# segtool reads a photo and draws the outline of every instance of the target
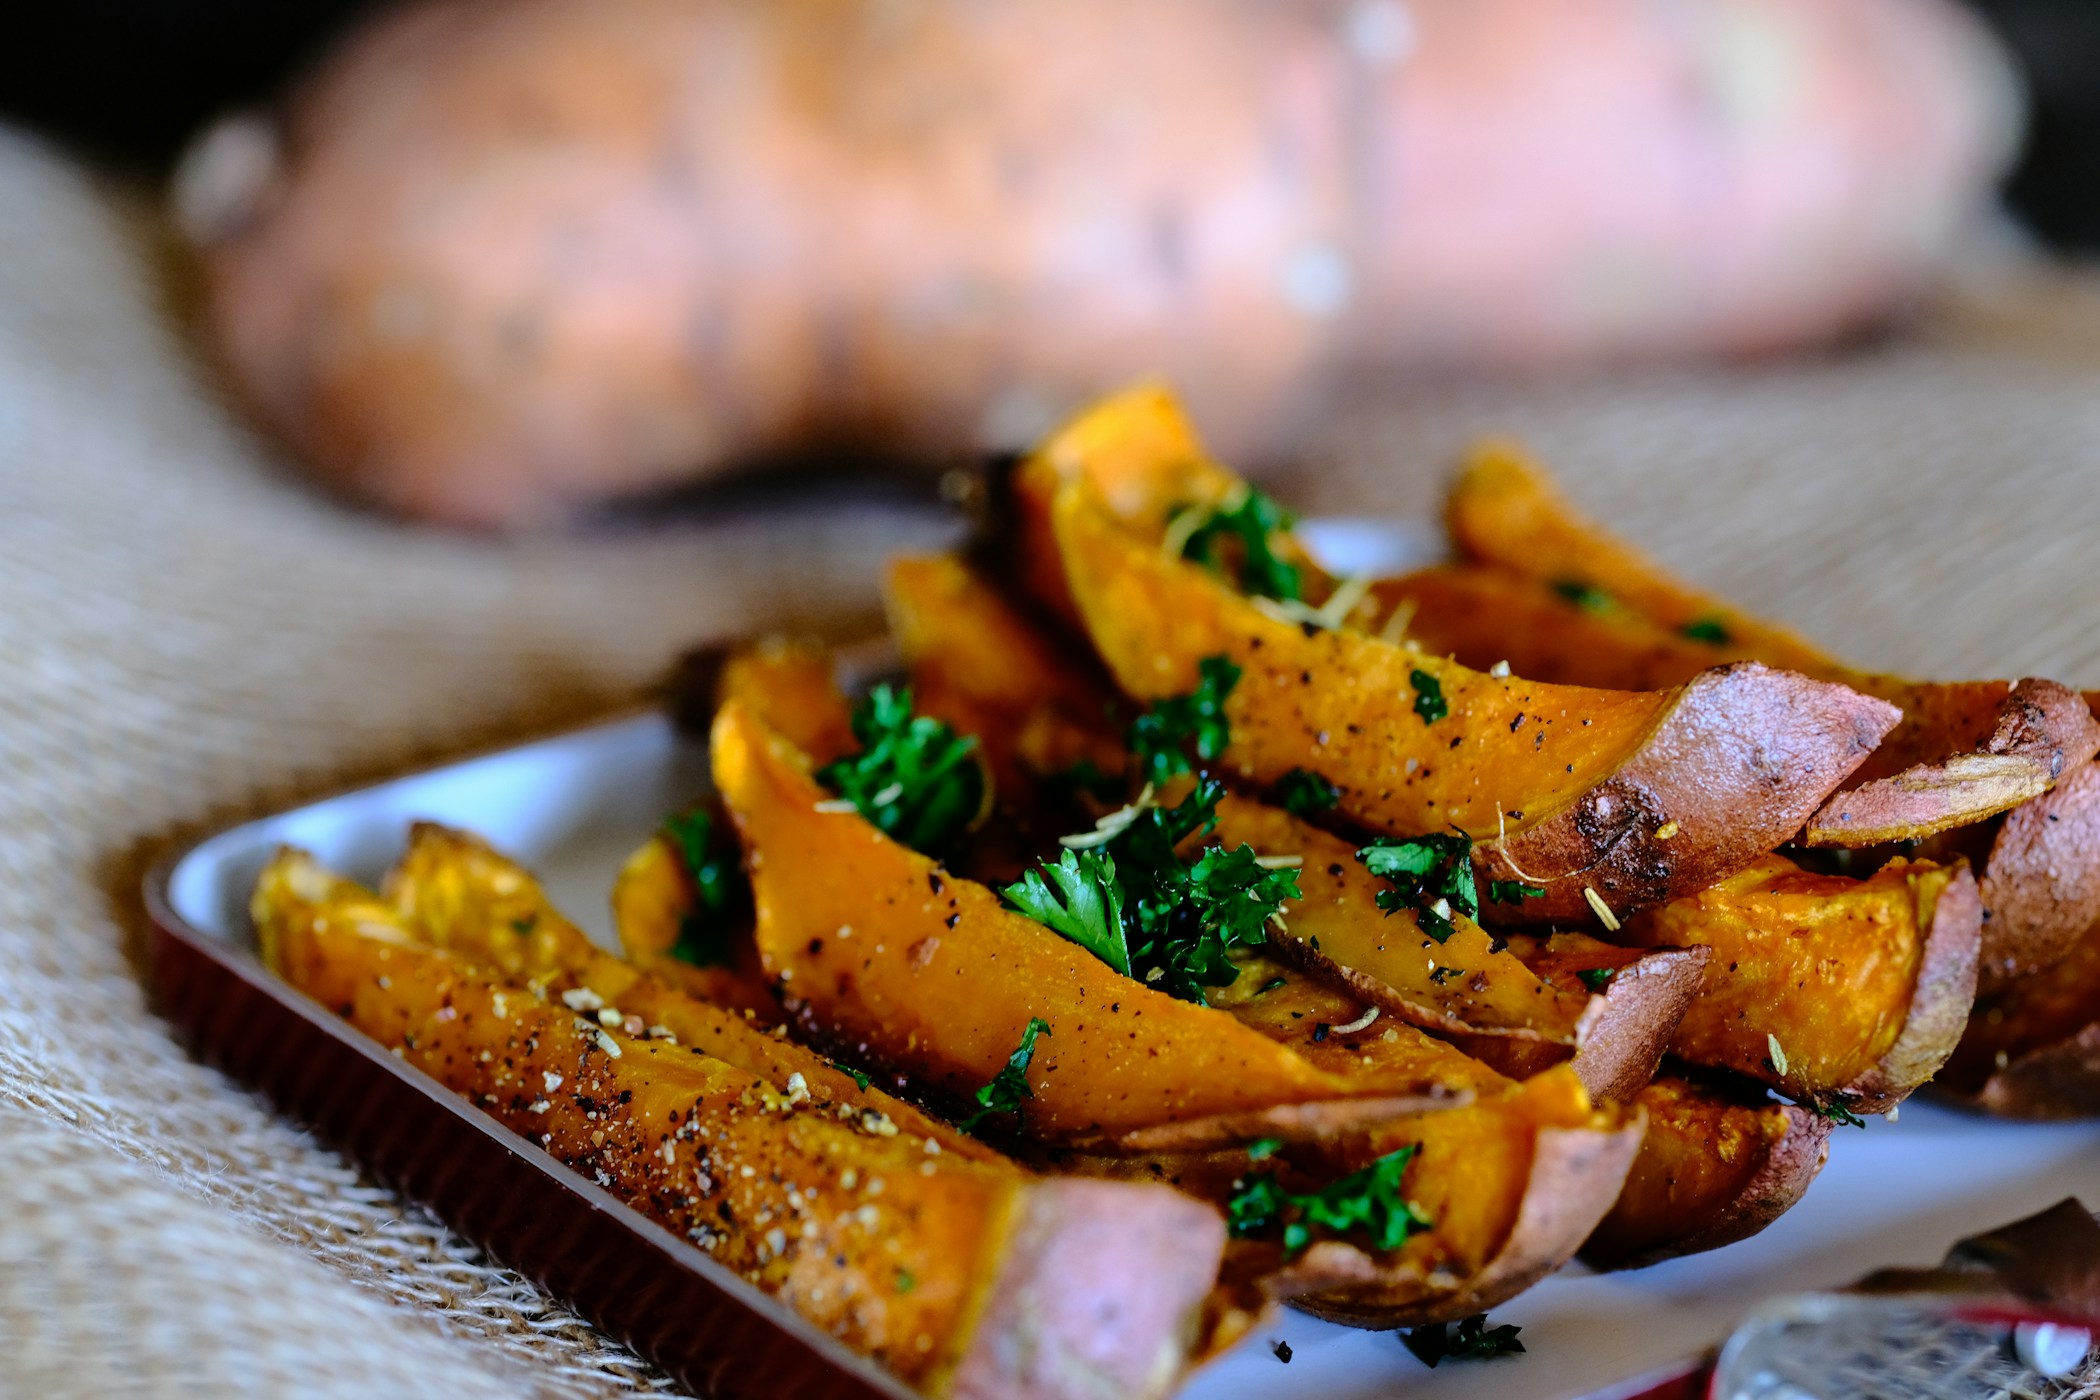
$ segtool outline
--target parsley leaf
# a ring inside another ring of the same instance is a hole
[[[1230,729],[1222,706],[1242,675],[1241,669],[1224,655],[1206,657],[1198,663],[1199,684],[1192,693],[1159,699],[1130,725],[1127,743],[1145,781],[1161,783],[1192,770],[1189,752],[1205,763],[1217,761],[1230,742]]]
[[[1542,898],[1546,892],[1543,887],[1532,885],[1520,880],[1506,880],[1496,879],[1489,882],[1487,896],[1490,903],[1520,904],[1527,899]]]
[[[1411,671],[1410,681],[1416,693],[1413,705],[1414,711],[1426,724],[1433,723],[1446,717],[1449,712],[1448,704],[1442,692],[1440,681],[1434,676],[1420,669]]]
[[[1224,784],[1205,778],[1175,807],[1147,806],[1098,850],[1068,850],[1002,892],[1010,905],[1086,948],[1114,968],[1176,998],[1204,1003],[1204,988],[1228,985],[1238,976],[1229,951],[1265,942],[1264,926],[1286,900],[1299,899],[1298,870],[1264,868],[1252,847],[1206,848],[1185,861],[1176,847],[1213,827]]]
[[[1018,1128],[1023,1101],[1034,1097],[1025,1075],[1034,1055],[1037,1037],[1051,1033],[1049,1024],[1039,1018],[1031,1018],[1018,1046],[992,1081],[976,1092],[975,1098],[980,1108],[957,1126],[966,1133],[974,1133],[981,1120],[995,1114],[1013,1113]]]
[[[1220,546],[1228,542],[1238,547],[1237,585],[1243,593],[1285,601],[1302,601],[1303,581],[1300,569],[1277,555],[1273,542],[1276,535],[1289,531],[1295,523],[1294,517],[1269,496],[1250,488],[1236,503],[1212,508],[1190,532],[1182,549],[1182,557],[1200,562],[1219,574],[1228,573],[1228,561],[1221,556]]]
[[[1810,1100],[1805,1105],[1818,1114],[1840,1125],[1852,1126],[1864,1129],[1867,1122],[1852,1109],[1851,1104],[1841,1095],[1836,1095],[1828,1103]]]
[[[670,951],[674,957],[695,966],[725,966],[732,961],[731,939],[750,911],[750,890],[742,875],[734,843],[718,830],[711,814],[703,808],[665,818],[661,834],[676,853],[693,889],[693,900],[681,917],[677,938]]]
[[[1585,611],[1600,614],[1611,611],[1615,604],[1611,595],[1604,590],[1576,579],[1561,579],[1553,582],[1551,586],[1555,593]]]
[[[866,1073],[838,1061],[828,1061],[832,1068],[853,1080],[859,1090],[864,1092],[870,1087],[871,1077]]]
[[[888,835],[917,850],[931,852],[945,848],[975,820],[986,797],[984,772],[975,760],[976,738],[959,735],[948,725],[930,717],[914,716],[911,690],[878,683],[855,707],[850,727],[862,750],[821,768],[815,776],[825,788],[852,802],[862,815]]]
[[[1377,905],[1388,914],[1412,910],[1423,932],[1438,943],[1446,942],[1454,931],[1451,919],[1454,912],[1476,920],[1479,914],[1477,887],[1470,857],[1472,841],[1460,833],[1381,839],[1355,853],[1371,874],[1387,880],[1390,887],[1377,893]]]
[[[1601,992],[1616,974],[1617,969],[1609,967],[1577,970],[1574,975],[1593,993]]]
[[[1000,891],[1011,906],[1083,947],[1117,971],[1129,975],[1130,962],[1123,924],[1122,895],[1113,858],[1096,850],[1076,851],[1064,850],[1056,863],[1042,862],[1039,871],[1027,871],[1020,880]]]
[[[1437,1324],[1402,1330],[1401,1340],[1411,1353],[1433,1370],[1443,1360],[1482,1360],[1523,1353],[1526,1349],[1518,1338],[1521,1327],[1508,1324],[1489,1328],[1485,1313],[1469,1316],[1454,1324]]]
[[[1284,1191],[1271,1172],[1248,1176],[1227,1204],[1228,1226],[1233,1237],[1249,1238],[1267,1234],[1280,1226],[1285,1250],[1294,1255],[1311,1243],[1315,1229],[1337,1236],[1359,1231],[1368,1236],[1371,1248],[1382,1252],[1399,1248],[1413,1232],[1433,1224],[1401,1195],[1406,1169],[1417,1149],[1412,1144],[1387,1154],[1316,1192],[1301,1194]]]
[[[1691,639],[1717,646],[1728,646],[1733,640],[1732,634],[1719,616],[1707,616],[1692,621],[1682,628],[1683,635]]]
[[[1280,803],[1287,812],[1302,817],[1311,817],[1331,810],[1337,805],[1339,794],[1336,785],[1319,773],[1302,767],[1290,769],[1278,783],[1276,789]]]

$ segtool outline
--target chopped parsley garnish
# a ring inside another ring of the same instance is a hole
[[[1331,810],[1338,804],[1339,793],[1336,785],[1319,773],[1301,767],[1290,769],[1277,784],[1277,795],[1284,810],[1301,817],[1312,817]]]
[[[1175,807],[1147,806],[1099,849],[1062,852],[1055,864],[1046,861],[1002,892],[1010,905],[1091,951],[1112,967],[1176,998],[1204,1003],[1204,988],[1226,986],[1238,977],[1229,950],[1265,943],[1264,926],[1286,900],[1300,898],[1297,870],[1264,868],[1252,847],[1207,848],[1185,861],[1175,847],[1212,827],[1223,784],[1205,779]]]
[[[1025,1075],[1034,1055],[1037,1037],[1051,1033],[1048,1023],[1039,1018],[1031,1018],[1018,1046],[1010,1056],[1006,1066],[986,1085],[977,1091],[975,1097],[980,1108],[958,1125],[963,1132],[974,1133],[979,1123],[989,1115],[1012,1113],[1018,1129],[1023,1101],[1034,1097]]]
[[[1219,759],[1230,742],[1230,728],[1222,706],[1240,678],[1242,669],[1222,654],[1205,658],[1198,663],[1199,685],[1191,693],[1159,699],[1130,725],[1127,744],[1145,782],[1161,783],[1192,770],[1190,753],[1205,764]]]
[[[676,940],[670,950],[673,956],[694,966],[726,966],[733,958],[731,940],[750,912],[750,890],[742,875],[735,845],[704,808],[666,817],[661,833],[676,854],[693,888],[693,900],[681,917]]]
[[[1433,723],[1446,717],[1449,712],[1448,704],[1443,694],[1440,682],[1436,677],[1420,669],[1411,671],[1410,681],[1415,693],[1413,708],[1415,712],[1426,724]]]
[[[1295,523],[1294,517],[1270,497],[1250,488],[1234,504],[1217,506],[1205,513],[1189,532],[1181,556],[1201,563],[1223,575],[1231,565],[1221,554],[1220,546],[1229,542],[1238,548],[1237,584],[1242,593],[1285,601],[1302,601],[1303,581],[1300,569],[1279,556],[1274,547],[1275,536],[1289,531]]]
[[[1615,604],[1612,596],[1604,590],[1578,580],[1562,578],[1551,585],[1556,594],[1586,611],[1599,614],[1611,611]]]
[[[1055,864],[1041,862],[1039,870],[1026,872],[1019,882],[1005,888],[1002,895],[1016,909],[1087,949],[1118,972],[1129,975],[1130,965],[1122,913],[1122,893],[1113,859],[1102,851],[1066,849]]]
[[[940,720],[913,714],[911,690],[878,683],[854,708],[850,725],[862,751],[824,766],[815,776],[824,787],[853,803],[863,816],[888,835],[911,848],[929,853],[945,849],[978,817],[986,795],[984,773],[975,758],[976,738],[960,735]]]
[[[909,1269],[900,1268],[896,1271],[895,1282],[895,1291],[900,1295],[912,1293],[916,1286],[916,1277]]]
[[[1265,983],[1257,990],[1257,995],[1265,994],[1288,984],[1288,979],[1278,975]]]
[[[1542,898],[1546,892],[1543,887],[1530,884],[1520,880],[1509,880],[1495,879],[1489,881],[1487,897],[1490,902],[1516,905],[1527,899]]]
[[[1866,1121],[1855,1112],[1841,1094],[1826,1102],[1811,1100],[1804,1105],[1821,1116],[1837,1124],[1865,1128]]]
[[[1316,1192],[1301,1194],[1285,1191],[1270,1172],[1250,1175],[1227,1203],[1228,1227],[1235,1238],[1264,1236],[1280,1228],[1285,1250],[1294,1255],[1311,1243],[1315,1229],[1336,1236],[1358,1231],[1368,1236],[1371,1248],[1382,1252],[1399,1248],[1414,1231],[1429,1228],[1432,1223],[1401,1195],[1405,1171],[1416,1150],[1412,1144],[1385,1155]]]
[[[1488,1327],[1485,1313],[1467,1317],[1454,1324],[1437,1324],[1401,1330],[1401,1339],[1406,1348],[1432,1370],[1443,1360],[1483,1360],[1524,1353],[1526,1349],[1518,1338],[1521,1328],[1515,1324]]]
[[[1438,943],[1447,941],[1454,931],[1451,919],[1455,913],[1476,919],[1479,914],[1477,887],[1470,857],[1472,842],[1460,833],[1381,839],[1355,853],[1372,875],[1385,879],[1389,887],[1378,892],[1377,905],[1388,914],[1411,910],[1423,932]]]
[[[1451,977],[1463,974],[1464,969],[1448,966],[1438,966],[1431,969],[1429,974],[1433,982],[1439,986],[1445,985]]]
[[[1731,633],[1719,616],[1707,616],[1695,620],[1682,627],[1682,633],[1688,638],[1717,646],[1727,646],[1734,640]]]
[[[1281,1139],[1272,1137],[1259,1139],[1249,1144],[1245,1150],[1250,1160],[1264,1160],[1272,1156],[1283,1145]]]
[[[870,1087],[871,1077],[863,1072],[837,1061],[830,1061],[831,1067],[854,1081],[858,1089],[864,1092]]]
[[[1617,969],[1609,967],[1577,970],[1574,975],[1593,993],[1601,992],[1616,974]]]

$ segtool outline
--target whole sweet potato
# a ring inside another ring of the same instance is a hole
[[[318,468],[356,492],[402,511],[479,524],[537,521],[580,503],[846,440],[880,451],[947,453],[1023,435],[1085,396],[1143,372],[1175,380],[1236,452],[1274,441],[1321,370],[1342,363],[1508,363],[1766,347],[1824,337],[1890,313],[1940,266],[2004,156],[2015,104],[2001,59],[1941,0],[1716,0],[1659,11],[1642,1],[1442,0],[1259,3],[1197,0],[902,0],[425,0],[359,32],[272,119],[225,127],[198,147],[178,196],[208,266],[210,333],[243,396]]]

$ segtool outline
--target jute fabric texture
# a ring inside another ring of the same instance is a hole
[[[137,880],[168,840],[355,780],[592,715],[634,697],[686,643],[758,627],[866,622],[884,557],[946,536],[949,524],[902,489],[739,496],[551,538],[500,542],[405,528],[347,509],[300,484],[219,402],[169,309],[161,231],[143,195],[104,188],[61,156],[0,131],[0,1395],[598,1396],[664,1384],[648,1367],[176,1047],[142,996]],[[1560,469],[1581,501],[1688,573],[1871,663],[1950,675],[2036,672],[2100,682],[2100,281],[2025,272],[1962,293],[1902,338],[1811,360],[1531,385],[1353,384],[1284,483],[1308,509],[1402,514],[1426,510],[1460,441],[1485,427],[1522,432]]]

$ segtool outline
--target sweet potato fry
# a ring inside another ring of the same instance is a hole
[[[930,1395],[964,1397],[1091,1397],[1106,1393],[1163,1394],[1173,1383],[1193,1315],[1210,1287],[1223,1243],[1222,1224],[1208,1208],[1161,1186],[1036,1178],[1001,1160],[961,1160],[891,1126],[855,1118],[693,1048],[626,1037],[477,973],[471,964],[417,942],[385,905],[288,851],[265,874],[255,895],[256,920],[273,967],[300,989],[494,1117]]]
[[[887,1116],[903,1130],[967,1157],[989,1157],[989,1150],[944,1122],[848,1074],[823,1057],[731,1008],[694,997],[640,967],[604,952],[551,904],[535,877],[474,835],[426,822],[414,824],[406,851],[387,877],[383,895],[408,928],[428,943],[499,972],[509,982],[551,995],[569,994],[588,1014],[603,1018],[609,1009],[629,1033],[657,1033],[784,1086],[798,1075],[807,1093],[820,1101]]]
[[[1294,963],[1314,969],[1390,1015],[1442,1033],[1541,1041],[1557,1050],[1524,1062],[1534,1070],[1570,1057],[1595,1098],[1628,1098],[1648,1081],[1686,1000],[1698,985],[1704,953],[1676,950],[1639,955],[1643,966],[1600,998],[1574,981],[1566,991],[1547,986],[1468,918],[1455,915],[1450,937],[1440,944],[1421,933],[1414,913],[1378,908],[1379,881],[1356,859],[1356,845],[1272,806],[1231,794],[1220,803],[1215,838],[1226,847],[1248,844],[1266,856],[1298,856],[1305,898],[1288,904],[1271,942]],[[917,692],[928,710],[982,739],[995,765],[1013,767],[1020,782],[1080,753],[1101,772],[1121,773],[1129,754],[1103,721],[1108,684],[1042,632],[976,572],[950,558],[902,561],[889,574],[888,601]]]
[[[1738,610],[1724,600],[1705,595],[1661,570],[1647,557],[1579,515],[1522,448],[1506,440],[1488,440],[1473,447],[1446,502],[1444,523],[1461,556],[1549,583],[1586,588],[1679,636],[1702,634],[1726,638],[1722,644],[1777,667],[1822,676],[1833,663],[1828,654],[1791,630]]]
[[[1637,1268],[1666,1259],[1717,1248],[1759,1233],[1798,1201],[1826,1162],[1833,1121],[1807,1108],[1771,1101],[1763,1095],[1666,1074],[1642,1091],[1637,1102],[1647,1115],[1647,1130],[1617,1203],[1582,1247],[1581,1259],[1599,1270]]]
[[[1299,768],[1323,774],[1339,789],[1341,815],[1376,831],[1409,836],[1455,828],[1473,840],[1484,877],[1540,884],[1544,896],[1494,912],[1508,921],[1590,920],[1595,899],[1620,912],[1692,892],[1741,869],[1790,836],[1899,718],[1894,707],[1843,688],[1748,663],[1715,669],[1675,692],[1604,692],[1488,675],[1350,629],[1327,630],[1270,615],[1195,564],[1163,557],[1156,525],[1149,536],[1119,524],[1081,480],[1061,490],[1053,515],[1069,581],[1095,646],[1124,690],[1145,701],[1194,691],[1200,660],[1223,655],[1240,673],[1224,708],[1232,731],[1225,762],[1247,780],[1268,784]]]
[[[2100,924],[2096,924],[2053,966],[2002,985],[1980,996],[1960,1045],[1934,1088],[2001,1117],[2070,1118],[2100,1115]]]
[[[1671,1050],[1689,1063],[1733,1070],[1788,1095],[1863,1111],[1883,1111],[1932,1077],[1953,1050],[1974,999],[1981,908],[1967,867],[1895,860],[1866,881],[1810,873],[1775,855],[1706,890],[1645,912],[1627,923],[1622,938],[1633,944],[1710,947],[1705,986],[1684,1014]]]
[[[1444,597],[1417,597],[1418,625],[1451,641],[1468,628],[1475,634],[1457,652],[1507,645],[1526,654],[1509,660],[1521,673],[1588,683],[1635,683],[1611,678],[1614,658],[1643,683],[1666,677],[1670,661],[1696,669],[1700,656],[1683,643],[1709,638],[1721,654],[1754,659],[1845,685],[1900,706],[1905,718],[1845,786],[1805,826],[1807,844],[1858,846],[1919,838],[1996,815],[2039,795],[2100,752],[2100,725],[2084,698],[2051,680],[1924,682],[1852,669],[1794,634],[1697,592],[1574,512],[1543,472],[1509,444],[1489,443],[1475,450],[1446,504],[1452,539],[1467,556],[1534,581],[1532,598],[1502,598],[1502,607],[1434,620],[1425,615]],[[1608,616],[1585,628],[1587,649],[1569,671],[1554,670],[1535,644],[1546,618],[1560,612],[1544,591],[1550,585],[1565,590]],[[1430,593],[1456,591],[1431,583]],[[1654,625],[1643,638],[1641,620]]]
[[[886,838],[853,810],[840,811],[809,774],[807,760],[736,701],[722,707],[713,734],[714,776],[744,838],[758,910],[757,942],[768,971],[780,980],[792,1014],[809,1033],[959,1103],[995,1078],[1037,1017],[1048,1025],[1027,1072],[1026,1132],[1045,1141],[1113,1146],[1131,1133],[1176,1125],[1179,1144],[1192,1147],[1263,1135],[1318,1131],[1431,1104],[1438,1087],[1418,1080],[1397,1084],[1327,1075],[1290,1050],[1243,1028],[1219,1011],[1170,998],[1114,971],[1082,948],[1001,904],[995,893]]]
[[[1133,1180],[1163,1180],[1203,1199],[1225,1205],[1258,1172],[1273,1171],[1288,1191],[1318,1190],[1394,1151],[1414,1148],[1404,1183],[1407,1202],[1430,1224],[1391,1252],[1368,1249],[1361,1237],[1318,1238],[1294,1254],[1270,1232],[1235,1241],[1228,1250],[1221,1287],[1243,1299],[1269,1297],[1334,1321],[1370,1328],[1393,1328],[1456,1320],[1500,1304],[1564,1265],[1616,1199],[1641,1138],[1641,1112],[1592,1106],[1572,1070],[1563,1067],[1453,1110],[1385,1123],[1368,1132],[1293,1145],[1255,1163],[1244,1150],[1125,1158],[1067,1157],[1061,1169]]]

